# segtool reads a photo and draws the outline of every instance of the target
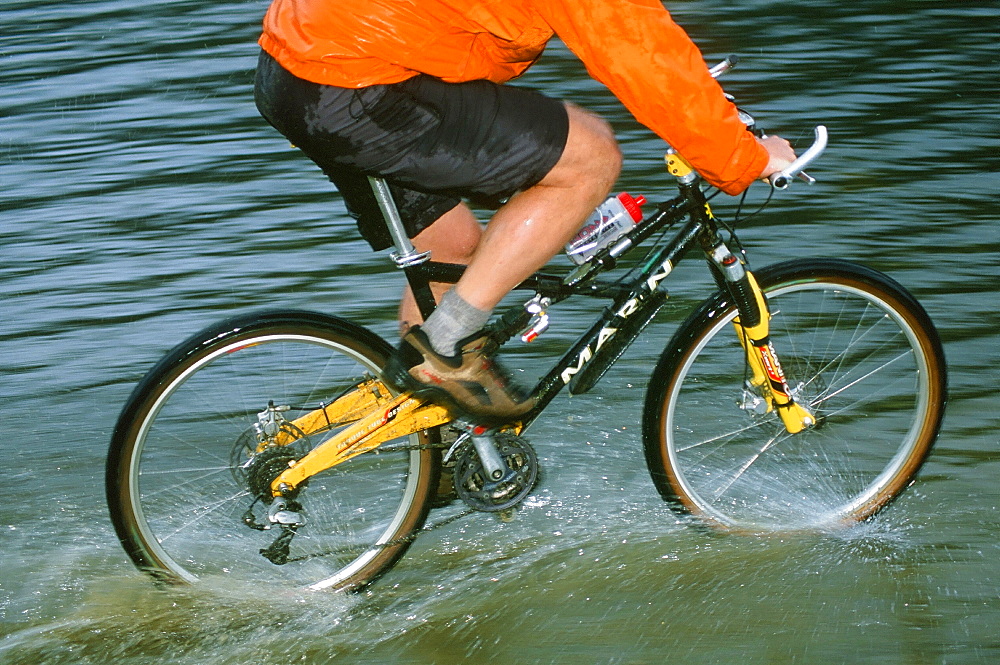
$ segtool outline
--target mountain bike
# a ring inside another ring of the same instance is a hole
[[[244,583],[280,581],[316,589],[362,589],[395,564],[421,531],[433,505],[453,499],[477,511],[509,515],[535,488],[540,464],[524,433],[565,386],[574,395],[588,392],[653,320],[668,296],[663,283],[690,252],[705,258],[717,289],[678,326],[650,375],[641,424],[645,458],[654,485],[669,505],[725,530],[823,528],[870,519],[910,485],[939,432],[946,400],[946,365],[938,334],[924,309],[900,284],[876,270],[844,260],[806,257],[753,271],[733,228],[715,216],[708,201],[713,192],[677,153],[665,161],[680,190],[624,235],[566,273],[539,272],[520,285],[533,295],[505,312],[488,326],[493,350],[515,337],[530,341],[546,330],[549,307],[573,297],[597,297],[610,301],[594,323],[534,385],[535,408],[519,421],[495,428],[477,424],[406,392],[399,393],[381,378],[393,346],[372,332],[337,316],[301,311],[257,311],[214,324],[175,347],[136,385],[115,426],[107,462],[106,494],[117,535],[134,564],[163,581],[188,582],[219,575]],[[456,282],[464,267],[435,262],[410,244],[384,181],[371,181],[395,243],[394,262],[405,274],[425,317],[435,306],[429,282]],[[771,177],[771,187],[783,189],[824,151],[826,128],[816,127],[816,141],[788,169]],[[644,243],[649,251],[615,280],[606,275]],[[744,111],[748,128],[761,133]]]

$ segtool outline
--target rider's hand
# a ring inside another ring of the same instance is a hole
[[[757,139],[765,148],[768,151],[770,158],[769,162],[761,174],[761,178],[765,179],[769,176],[782,170],[792,163],[795,159],[796,155],[789,142],[779,136],[769,136]]]

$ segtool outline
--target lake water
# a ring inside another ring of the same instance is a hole
[[[4,1],[0,15],[0,358],[0,414],[5,425],[0,450],[0,661],[8,665],[71,664],[457,663],[467,660],[520,663],[996,663],[1000,658],[1000,454],[998,450],[1000,147],[1000,2],[985,0],[845,3],[832,0],[671,3],[712,63],[733,52],[743,59],[724,84],[770,130],[807,145],[813,124],[828,124],[832,146],[813,172],[820,182],[781,193],[740,234],[758,265],[811,253],[868,262],[906,284],[924,303],[942,333],[950,366],[951,402],[939,444],[910,492],[873,522],[832,535],[718,536],[673,516],[657,497],[644,467],[638,424],[648,371],[683,312],[706,293],[702,267],[679,271],[670,308],[589,396],[558,398],[530,434],[544,467],[544,483],[511,524],[476,515],[423,535],[397,567],[366,594],[350,596],[263,589],[193,588],[162,592],[131,566],[113,533],[103,500],[103,463],[110,431],[128,391],[157,358],[186,335],[223,316],[255,307],[290,306],[338,313],[390,337],[401,276],[359,239],[329,183],[256,115],[251,89],[262,0]],[[610,117],[628,156],[621,188],[663,199],[671,195],[661,167],[662,144],[634,122],[563,47],[556,43],[524,80]],[[528,362],[565,344],[584,324],[561,308],[538,349],[517,351],[511,363]]]

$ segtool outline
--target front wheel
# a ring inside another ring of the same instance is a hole
[[[201,332],[177,347],[148,373],[129,398],[114,431],[107,464],[106,489],[112,519],[122,545],[138,567],[168,581],[224,580],[225,584],[256,585],[271,583],[334,589],[359,589],[389,568],[402,555],[425,520],[438,479],[440,456],[426,432],[388,443],[309,478],[294,500],[305,522],[291,533],[268,522],[267,489],[274,476],[347,423],[334,423],[307,433],[291,424],[297,415],[315,410],[368,379],[378,377],[392,347],[371,332],[340,319],[306,312],[256,313],[226,321]],[[261,445],[261,414],[280,414],[283,421],[270,449]]]
[[[774,410],[769,411],[748,384],[743,351],[731,324],[737,313],[728,295],[718,294],[704,303],[677,332],[654,371],[643,417],[645,454],[653,480],[664,499],[714,523],[733,528],[772,529],[823,526],[868,519],[908,486],[930,450],[940,428],[946,399],[946,366],[938,334],[923,308],[896,282],[872,269],[839,260],[802,260],[770,267],[755,274],[767,297],[771,313],[770,336],[795,400],[812,410],[818,423],[800,434],[788,434]]]

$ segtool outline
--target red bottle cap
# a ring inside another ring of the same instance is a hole
[[[616,196],[625,209],[636,223],[643,219],[641,206],[646,203],[646,198],[641,195],[633,198],[628,192],[622,192]]]

